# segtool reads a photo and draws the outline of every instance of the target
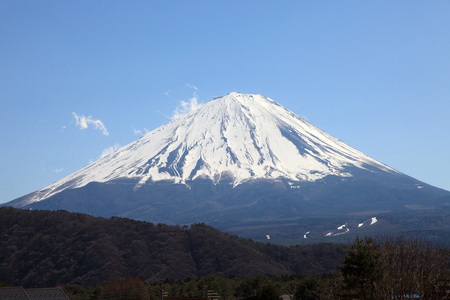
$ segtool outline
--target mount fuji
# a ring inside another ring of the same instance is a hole
[[[371,158],[330,135],[268,98],[260,95],[233,93],[216,98],[190,112],[144,135],[140,138],[74,173],[42,189],[14,200],[3,205],[34,209],[60,209],[100,216],[119,216],[164,223],[181,224],[204,222],[225,230],[238,230],[249,226],[253,228],[267,228],[306,219],[328,216],[366,216],[375,214],[404,213],[435,210],[448,207],[450,200],[450,192],[423,183]]]

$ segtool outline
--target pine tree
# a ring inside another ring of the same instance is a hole
[[[340,269],[341,274],[343,278],[343,299],[379,299],[377,296],[377,285],[383,277],[383,265],[380,259],[380,254],[379,247],[372,239],[367,237],[362,241],[357,236],[355,242],[350,247]]]

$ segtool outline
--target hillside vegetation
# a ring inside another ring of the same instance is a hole
[[[285,247],[271,244],[259,243],[233,236],[203,224],[195,224],[188,227],[171,226],[114,217],[109,219],[62,211],[40,211],[22,210],[3,206],[0,210],[0,281],[10,285],[21,285],[27,287],[47,287],[66,284],[93,285],[104,284],[107,280],[138,276],[147,282],[152,282],[169,278],[175,280],[190,278],[199,278],[212,273],[221,276],[276,275],[323,273],[335,270],[345,255],[346,246],[342,245],[325,244]]]

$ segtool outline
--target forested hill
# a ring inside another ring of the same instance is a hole
[[[270,244],[259,243],[233,236],[203,224],[196,224],[189,227],[171,226],[115,217],[107,219],[63,211],[33,211],[2,207],[0,211],[0,282],[28,287],[47,287],[65,284],[95,285],[104,283],[108,279],[130,276],[138,276],[144,280],[154,280],[196,278],[213,273],[223,276],[235,275],[240,276],[260,274],[274,275],[320,273],[335,270],[340,261],[345,255],[345,245],[321,244],[305,246],[286,247]]]

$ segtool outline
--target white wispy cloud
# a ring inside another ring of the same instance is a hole
[[[134,135],[139,136],[143,135],[142,134],[142,131],[138,129],[133,128]]]
[[[197,95],[194,91],[193,97],[187,101],[180,101],[178,105],[174,111],[172,116],[171,119],[174,120],[179,118],[184,115],[189,113],[197,109],[203,105],[199,104]]]
[[[198,91],[198,88],[196,86],[186,83],[185,85],[186,87],[194,89],[196,91]]]
[[[63,171],[65,169],[62,168],[58,168],[60,169],[55,169],[54,171],[55,173],[59,173]]]
[[[101,155],[100,158],[102,158],[112,153],[117,150],[121,147],[119,144],[114,144],[116,145],[106,148],[103,150]]]
[[[79,115],[74,112],[72,112],[73,115],[76,121],[76,125],[80,127],[81,130],[88,129],[89,125],[93,125],[95,129],[98,129],[102,131],[103,135],[109,135],[109,133],[106,128],[102,121],[97,119],[94,119],[90,116]]]
[[[156,112],[163,116],[165,118],[169,120],[172,120],[172,117],[158,110],[156,110]]]
[[[143,131],[139,129],[136,129],[133,125],[133,131],[135,136],[142,136],[142,135],[147,133],[150,131],[146,128],[144,128]]]

